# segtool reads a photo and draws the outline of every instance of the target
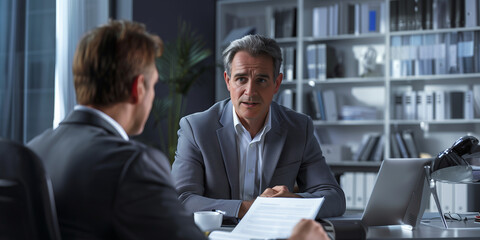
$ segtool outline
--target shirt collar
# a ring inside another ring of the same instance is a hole
[[[236,113],[235,108],[232,104],[233,114],[233,122],[235,131],[237,135],[239,135],[243,132],[248,132],[241,123]],[[259,133],[262,135],[266,134],[271,128],[271,105],[267,114],[266,121],[263,128]]]
[[[124,140],[128,141],[129,139],[128,135],[120,124],[112,118],[103,112],[97,109],[89,107],[82,105],[76,105],[73,110],[80,111],[84,111],[92,113],[103,119],[109,123],[121,136]]]

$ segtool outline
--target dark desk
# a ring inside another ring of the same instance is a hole
[[[373,227],[369,227],[367,234],[367,239],[480,239],[480,225],[478,229],[443,229],[422,224],[418,228],[411,230],[402,228],[401,226],[391,226]]]
[[[480,224],[473,223],[473,214],[469,215],[469,228],[457,228],[444,229],[441,224],[440,219],[435,217],[439,213],[425,213],[424,217],[425,221],[437,221],[439,225],[430,223],[423,223],[414,229],[399,225],[391,226],[382,226],[368,227],[366,239],[373,240],[388,239],[386,240],[405,239],[422,239],[426,240],[443,239],[480,239]],[[331,218],[327,218],[327,220],[348,221],[361,219],[361,214],[354,214]],[[455,227],[453,223],[458,223],[459,227],[465,222],[459,221],[448,220],[448,224],[452,227]],[[233,230],[234,226],[222,226],[221,230],[229,232]],[[354,237],[348,239],[355,239],[356,235]],[[329,234],[331,234],[328,230]]]
[[[340,161],[338,162],[327,162],[327,163],[330,167],[332,171],[335,175],[339,174],[343,174],[345,172],[378,172],[382,162],[362,161],[357,162],[353,161]]]
[[[369,239],[425,239],[480,239],[480,224],[474,223],[473,219],[475,214],[467,214],[468,218],[467,222],[451,220],[448,220],[449,229],[443,228],[439,218],[435,218],[439,213],[431,213],[425,213],[421,224],[414,229],[399,225],[393,226],[384,226],[368,227],[366,238]],[[361,214],[355,214],[353,215],[348,215],[336,218],[328,218],[330,219],[343,220],[341,219],[350,220],[358,220],[361,218]]]

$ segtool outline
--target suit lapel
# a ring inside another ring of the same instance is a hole
[[[231,199],[239,199],[239,166],[238,155],[236,145],[236,138],[233,123],[233,118],[232,105],[230,101],[224,106],[222,114],[220,118],[221,128],[217,129],[217,136],[219,143],[221,152],[226,169],[226,171],[231,191]]]
[[[266,134],[264,142],[263,165],[262,163],[263,168],[262,172],[263,172],[259,191],[260,195],[264,190],[269,185],[284,146],[287,134],[288,134],[288,129],[283,129],[281,126],[282,122],[279,116],[279,110],[277,105],[272,102],[271,113],[272,120],[271,124],[272,126],[270,131]]]

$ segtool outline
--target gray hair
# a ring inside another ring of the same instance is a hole
[[[272,57],[274,70],[274,82],[278,76],[280,72],[280,68],[282,61],[282,57],[281,50],[276,41],[272,39],[257,34],[255,35],[248,35],[240,39],[231,42],[229,46],[223,51],[223,61],[225,70],[230,77],[231,73],[231,64],[234,57],[237,52],[241,51],[245,51],[251,55],[255,57],[255,56],[264,55]]]

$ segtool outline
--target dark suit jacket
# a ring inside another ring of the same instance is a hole
[[[186,209],[192,211],[218,209],[226,212],[226,217],[235,217],[241,203],[239,192],[239,164],[233,120],[232,102],[228,99],[217,103],[204,112],[192,114],[181,119],[180,124],[179,137],[176,158],[172,168],[172,173],[180,198]],[[319,144],[314,135],[313,123],[309,117],[291,110],[272,102],[271,107],[271,128],[265,137],[263,170],[259,189],[261,194],[267,187],[273,187],[277,185],[286,185],[292,193],[296,181],[300,191],[299,195],[307,198],[326,197],[317,217],[339,216],[345,212],[345,198],[342,190],[334,178],[322,154]]]
[[[83,111],[74,111],[54,130],[48,130],[28,143],[29,147],[40,156],[52,181],[61,231],[62,239],[204,239],[203,233],[195,226],[192,215],[186,212],[178,200],[176,191],[172,186],[169,161],[161,152],[134,141],[125,141],[111,125],[101,118],[91,113]]]

